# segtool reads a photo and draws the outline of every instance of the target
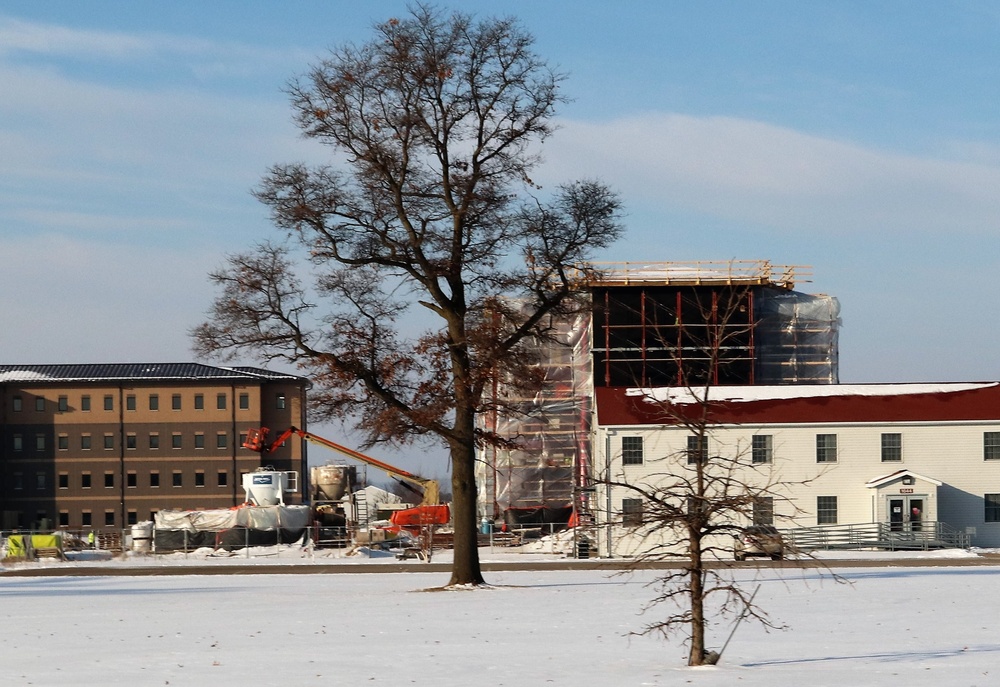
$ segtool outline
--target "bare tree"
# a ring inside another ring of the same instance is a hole
[[[655,397],[654,406],[660,421],[686,436],[686,445],[650,461],[658,467],[639,478],[625,479],[624,473],[609,476],[608,485],[629,495],[628,504],[636,510],[623,509],[621,523],[641,545],[635,563],[669,560],[681,561],[682,566],[666,570],[657,580],[656,594],[648,606],[672,608],[666,618],[649,623],[641,633],[687,634],[689,648],[688,665],[699,665],[719,659],[705,648],[706,630],[711,623],[708,608],[719,617],[747,616],[770,628],[778,627],[752,598],[752,594],[725,569],[711,563],[733,555],[732,538],[746,524],[770,524],[776,518],[793,518],[799,511],[788,496],[789,488],[812,480],[785,481],[773,462],[754,457],[751,445],[739,443],[727,446],[714,439],[720,402],[711,395],[722,367],[733,362],[729,354],[754,325],[744,317],[748,289],[733,286],[713,295],[710,303],[699,301],[695,291],[691,297],[701,314],[700,321],[660,329],[661,345],[672,348],[680,384]],[[687,343],[683,348],[674,345],[681,338]],[[688,330],[674,337],[679,326]]]
[[[368,43],[339,47],[289,88],[296,121],[305,136],[330,147],[338,163],[332,166],[280,165],[272,168],[256,192],[290,242],[306,250],[316,272],[311,290],[296,277],[290,245],[265,244],[232,256],[211,278],[222,288],[206,321],[193,332],[197,352],[206,355],[256,354],[264,359],[292,361],[308,372],[316,385],[312,408],[316,417],[349,419],[366,435],[368,446],[378,442],[404,443],[431,434],[447,445],[451,457],[455,555],[450,584],[482,584],[476,538],[475,446],[492,438],[475,431],[474,417],[486,409],[484,392],[499,375],[529,388],[539,380],[522,342],[531,335],[543,335],[547,316],[574,311],[572,268],[620,236],[618,195],[592,179],[570,183],[539,199],[529,174],[538,161],[536,144],[550,136],[562,78],[534,52],[532,36],[513,19],[475,19],[418,5],[406,17],[379,24]]]

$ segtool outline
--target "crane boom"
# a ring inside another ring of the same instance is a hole
[[[248,429],[247,440],[242,444],[246,448],[264,454],[273,452],[289,438],[295,435],[333,450],[353,459],[380,469],[392,477],[402,481],[408,485],[418,485],[423,491],[421,505],[436,505],[440,503],[440,484],[435,480],[427,479],[320,436],[292,426],[287,429],[268,445],[267,443],[268,428]]]

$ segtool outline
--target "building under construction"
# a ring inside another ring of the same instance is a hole
[[[722,263],[626,263],[598,265],[580,284],[590,301],[589,311],[552,325],[557,336],[535,343],[544,374],[543,388],[529,398],[503,398],[515,411],[503,416],[494,414],[480,418],[485,428],[509,442],[509,448],[487,447],[481,451],[477,480],[484,517],[512,523],[567,523],[575,509],[583,513],[591,477],[591,423],[593,387],[640,387],[822,383],[838,383],[839,305],[835,297],[796,292],[796,284],[808,280],[808,268],[774,265],[766,261],[738,261]]]

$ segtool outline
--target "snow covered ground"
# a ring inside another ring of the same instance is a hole
[[[416,562],[412,573],[388,574],[86,577],[0,577],[1,631],[5,685],[282,685],[400,685],[469,686],[596,685],[796,685],[994,685],[1000,682],[1000,641],[995,628],[1000,609],[1000,567],[906,567],[906,559],[896,557],[889,567],[837,569],[850,584],[840,584],[814,569],[741,568],[733,572],[750,587],[761,584],[758,600],[787,631],[769,633],[749,623],[741,626],[718,667],[685,668],[685,650],[680,641],[628,635],[666,613],[666,608],[643,611],[655,573],[647,571],[617,576],[597,571],[576,570],[488,573],[493,588],[470,591],[434,591],[448,575],[424,572]],[[718,650],[730,631],[728,623],[713,627],[708,644]],[[484,550],[484,560],[518,555]],[[139,565],[130,559],[103,565]],[[184,565],[161,558],[158,565]]]

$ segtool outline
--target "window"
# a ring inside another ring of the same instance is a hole
[[[105,395],[104,398],[104,403],[103,403],[105,411],[110,411],[114,410],[114,399],[112,395]]]
[[[217,433],[217,439],[216,446],[220,449],[225,449],[228,444],[228,435],[225,433]]]
[[[826,524],[836,524],[838,516],[837,509],[837,496],[817,496],[817,524],[821,525]]]
[[[643,500],[627,498],[622,500],[622,522],[623,526],[630,527],[642,525],[643,519]]]
[[[81,411],[88,412],[91,410],[91,397],[88,395],[81,395]]]
[[[182,406],[181,401],[181,394],[172,394],[171,405],[172,410],[181,410]]]
[[[46,472],[36,472],[36,490],[44,490],[46,487]]]
[[[85,434],[81,436],[81,450],[91,450],[92,442],[92,438],[90,434]]]
[[[84,510],[81,514],[81,522],[82,526],[87,527],[92,526],[92,512],[88,510]]]
[[[182,435],[179,433],[174,433],[171,437],[171,444],[172,448],[177,449],[182,448]]]
[[[115,512],[112,510],[105,510],[105,526],[114,526],[115,522]]]
[[[242,410],[248,410],[250,406],[250,397],[248,393],[240,393],[239,396],[239,408]]]
[[[643,437],[622,437],[622,465],[642,465],[644,460],[643,449]]]
[[[57,402],[58,412],[68,412],[68,396],[59,396]]]
[[[23,490],[23,473],[19,472],[13,472],[12,477],[13,484],[12,486],[14,490]]]
[[[984,432],[984,460],[1000,460],[1000,432]]]
[[[203,394],[195,394],[194,399],[194,407],[196,410],[200,410],[204,409],[204,398]]]
[[[129,488],[137,488],[137,475],[135,471],[128,471],[126,475],[126,486]]]
[[[694,464],[700,461],[703,464],[708,461],[708,437],[699,435],[692,435],[687,437],[687,464]]]
[[[881,460],[884,462],[898,462],[902,460],[901,445],[901,434],[897,433],[883,433],[881,436]]]
[[[59,450],[68,450],[69,442],[68,435],[60,434],[57,438],[57,445]]]
[[[774,525],[774,501],[773,497],[756,497],[753,503],[753,512],[752,516],[754,525]]]
[[[159,399],[158,394],[150,394],[149,399],[149,411],[157,411],[159,408]]]
[[[149,479],[149,484],[151,488],[158,488],[160,485],[160,476],[159,472],[154,470],[150,472]]]
[[[282,393],[278,393],[276,396],[276,403],[275,407],[279,410],[284,410],[286,407],[286,396]]]
[[[182,487],[183,485],[182,473],[179,471],[173,471],[172,476],[172,487]]]
[[[23,407],[23,400],[21,396],[14,396],[12,399],[12,410],[15,412],[21,412]]]
[[[205,487],[205,474],[203,470],[197,470],[195,473],[195,487]]]
[[[137,511],[131,509],[127,511],[127,525],[134,525],[138,523],[137,516]]]
[[[36,439],[35,446],[36,450],[40,451],[44,451],[46,447],[46,439],[45,434],[36,434]]]
[[[58,475],[58,489],[69,489],[69,476],[67,472],[60,472]]]
[[[126,395],[126,410],[131,411],[135,411],[137,407],[136,397],[134,394]]]
[[[817,463],[832,462],[837,462],[837,434],[816,434],[816,459]]]
[[[221,410],[225,410],[227,406],[227,399],[226,394],[222,393],[217,394],[217,409]]]
[[[92,484],[92,477],[90,472],[85,472],[81,474],[81,488],[86,489],[90,489]]]
[[[107,470],[104,474],[104,484],[105,488],[114,488],[114,473]]]
[[[219,470],[217,476],[217,486],[224,487],[228,485],[228,472],[224,470]]]
[[[148,438],[149,446],[150,449],[159,449],[159,435],[156,433],[151,433]]]
[[[23,450],[23,438],[21,434],[13,434],[12,439],[12,443],[13,451],[18,451],[18,452]]]
[[[244,432],[240,432],[238,439],[238,446],[245,447],[248,440],[248,435]]]
[[[772,463],[773,455],[773,435],[752,435],[751,456],[751,460],[752,464],[768,464]],[[771,523],[761,523],[765,525]]]
[[[203,449],[205,444],[204,443],[204,433],[196,433],[194,436],[194,448],[199,449]]]
[[[103,438],[103,443],[105,450],[114,448],[114,434],[105,434]]]
[[[135,434],[131,434],[126,435],[126,448],[132,450],[137,449],[137,439]]]
[[[69,527],[69,512],[65,510],[61,510],[59,513],[59,527]]]
[[[45,401],[44,397],[35,397],[35,410],[39,412],[45,412]]]
[[[985,522],[1000,522],[1000,494],[984,494],[985,511],[984,516]]]

